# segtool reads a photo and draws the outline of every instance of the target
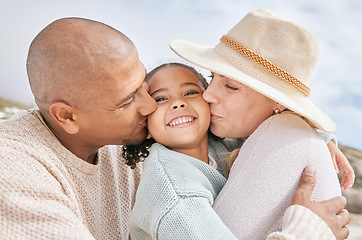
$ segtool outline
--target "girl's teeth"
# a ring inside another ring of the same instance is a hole
[[[178,125],[182,123],[192,122],[193,120],[193,118],[189,117],[184,117],[180,119],[178,119],[170,123],[170,126],[174,126]]]

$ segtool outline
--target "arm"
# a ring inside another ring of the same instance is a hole
[[[30,156],[18,152],[14,155],[14,151],[3,147],[0,152],[0,157],[1,161],[0,170],[0,235],[6,239],[94,239],[87,228],[83,223],[79,216],[79,211],[74,200],[67,195],[61,184],[52,176],[46,168]]]
[[[319,134],[325,142],[326,143],[331,155],[333,163],[335,169],[337,174],[341,173],[343,177],[340,187],[346,191],[351,188],[354,182],[355,176],[354,171],[348,161],[348,160],[340,150],[337,145],[337,141],[336,137],[332,133],[328,133],[320,131],[318,131]]]
[[[354,182],[355,178],[354,170],[353,169],[349,163],[347,158],[345,156],[333,141],[330,141],[327,145],[330,152],[337,175],[340,171],[342,173],[343,177],[341,184],[341,188],[345,190],[346,191],[351,188]]]

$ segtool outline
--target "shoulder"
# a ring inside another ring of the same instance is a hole
[[[248,138],[241,149],[247,148],[257,150],[260,152],[268,153],[270,155],[274,153],[281,155],[289,155],[291,156],[295,154],[299,156],[303,156],[307,157],[316,152],[320,152],[321,150],[326,148],[326,145],[315,129],[314,129],[300,117],[294,114],[288,113],[284,113],[282,114],[274,115],[263,122]]]
[[[15,165],[15,163],[24,164],[39,164],[40,159],[48,159],[48,161],[55,158],[54,152],[48,147],[56,140],[50,134],[37,117],[32,112],[36,110],[30,110],[26,111],[20,111],[11,118],[5,121],[0,123],[0,145],[2,149],[1,153],[2,157],[2,161],[9,161]]]
[[[284,113],[274,115],[265,120],[260,126],[261,127],[270,127],[283,126],[288,128],[303,129],[312,129],[310,125],[298,115],[293,113],[288,112],[284,112]]]
[[[299,116],[293,113],[286,112],[278,115],[274,115],[267,119],[256,129],[252,135],[257,135],[266,137],[270,137],[274,139],[278,138],[295,137],[301,139],[308,137],[314,137],[319,138],[317,131],[311,127],[308,123]]]
[[[22,150],[20,146],[24,145],[33,146],[37,144],[47,143],[52,136],[48,130],[37,116],[37,110],[32,109],[25,111],[21,111],[17,113],[11,118],[0,123],[0,140],[3,144],[1,145],[8,145],[13,148],[17,148]]]

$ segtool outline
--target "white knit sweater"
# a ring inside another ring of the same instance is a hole
[[[302,171],[308,165],[312,165],[316,168],[317,180],[312,196],[312,201],[323,201],[341,195],[338,179],[333,166],[330,154],[326,145],[318,133],[314,130],[303,120],[294,114],[287,113],[273,116],[265,121],[245,142],[241,148],[239,154],[232,167],[228,181],[216,199],[213,207],[223,221],[238,239],[264,239],[271,231],[278,231],[282,229],[283,216],[299,183]],[[333,239],[333,235],[328,237],[331,232],[329,228],[321,228],[311,219],[309,230],[305,229],[301,226],[292,228],[298,239]],[[284,220],[289,221],[291,217],[287,216]]]
[[[65,148],[61,144],[41,122],[33,110],[19,114],[11,119],[0,123],[0,239],[124,239],[128,239],[129,235],[127,223],[130,210],[134,202],[136,187],[138,185],[141,171],[139,167],[132,171],[121,159],[121,148],[116,146],[107,146],[99,149],[97,166],[90,164],[77,157]]]

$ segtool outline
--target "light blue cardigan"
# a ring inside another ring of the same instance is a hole
[[[226,240],[236,239],[215,212],[212,207],[214,200],[226,182],[226,178],[219,171],[224,174],[224,169],[223,164],[219,160],[224,157],[215,153],[229,152],[231,150],[225,147],[225,142],[220,142],[210,139],[209,142],[209,153],[218,163],[218,171],[202,161],[180,153],[172,151],[161,145],[156,143],[151,148],[149,157],[144,161],[144,171],[137,192],[135,204],[129,219],[129,226],[132,239],[165,239],[169,240],[176,239],[208,239],[228,239]]]

